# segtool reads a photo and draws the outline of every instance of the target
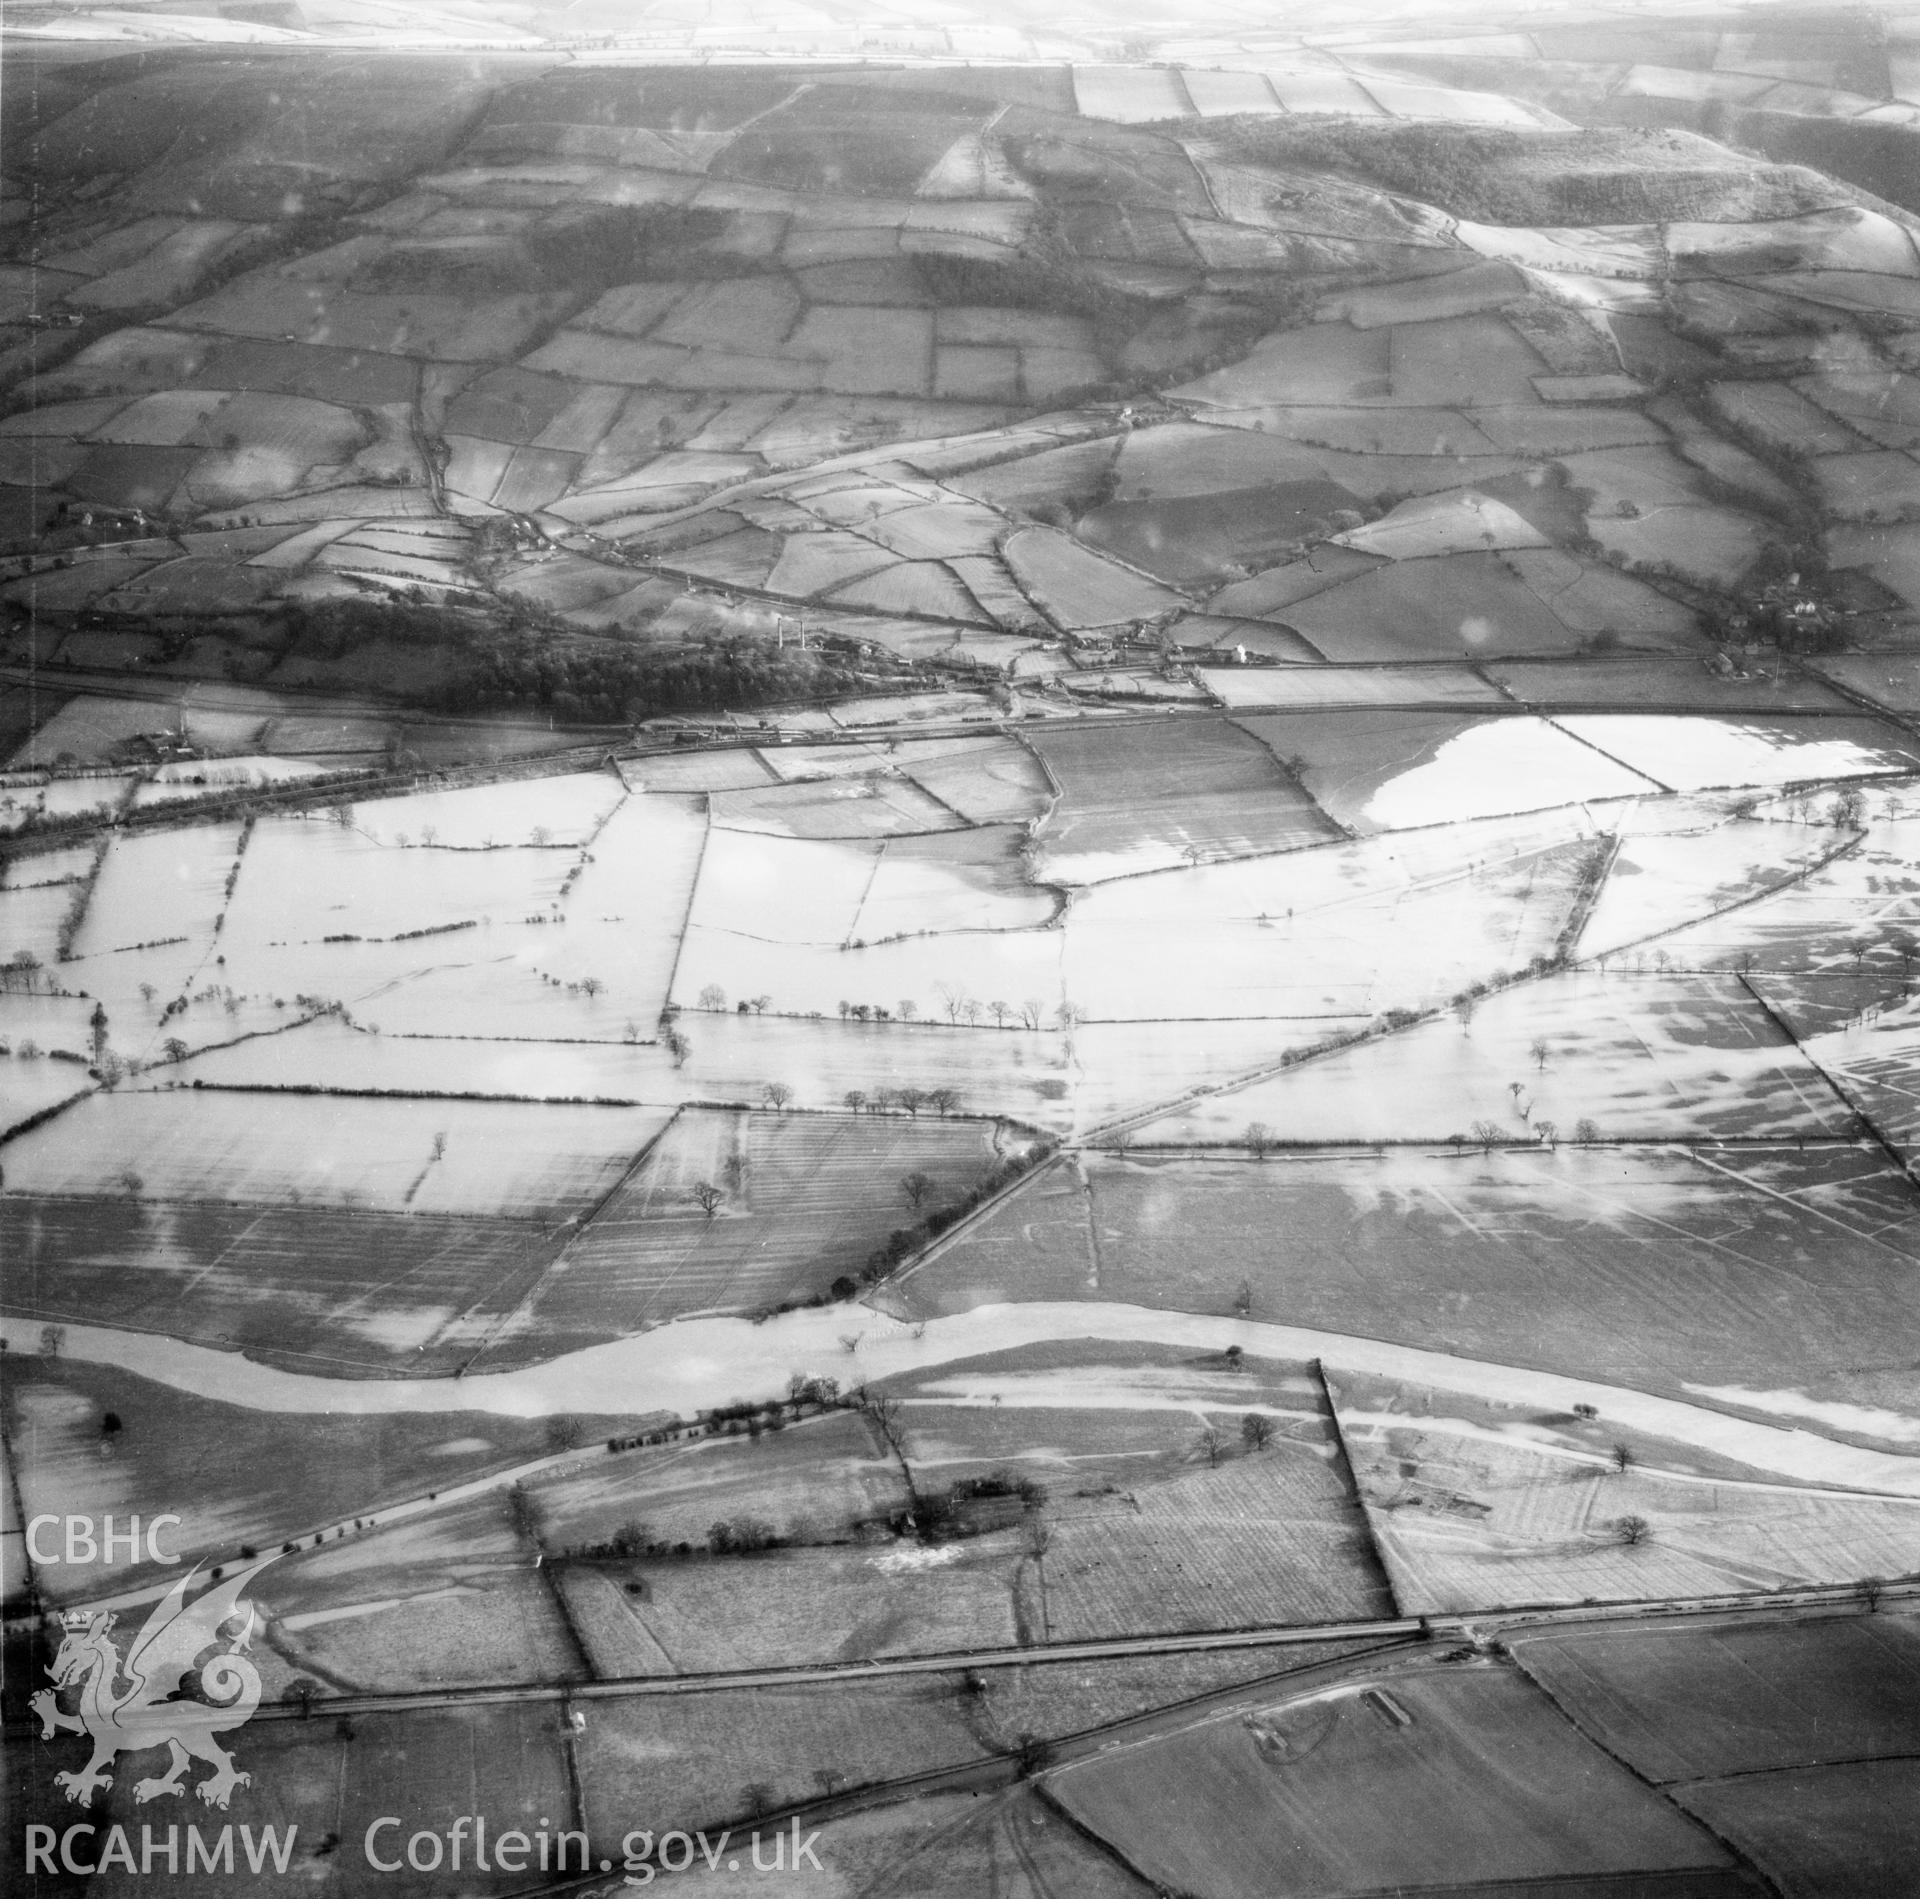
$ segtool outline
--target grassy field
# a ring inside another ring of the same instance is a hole
[[[1563,1723],[1547,1698],[1512,1670],[1482,1666],[1446,1673],[1400,1673],[1382,1681],[1371,1704],[1355,1690],[1214,1720],[1059,1771],[1047,1784],[1055,1799],[1150,1878],[1175,1888],[1227,1895],[1386,1889],[1417,1880],[1461,1884],[1727,1865],[1725,1849]],[[1360,1823],[1384,1802],[1403,1818],[1393,1830]],[[1577,1806],[1564,1801],[1564,1789],[1577,1782],[1585,1794]]]
[[[601,1579],[600,1589],[676,1671],[696,1671],[856,1660],[889,1655],[1012,1646],[1018,1641],[1012,1584],[1025,1554],[1013,1532],[929,1548],[908,1543],[881,1548],[787,1550],[748,1558],[573,1566],[574,1578],[590,1566]],[[610,1635],[618,1625],[603,1608],[598,1640],[592,1623],[584,1630],[597,1667],[620,1655]],[[644,1588],[644,1598],[626,1593],[633,1582]]]
[[[1910,1616],[1890,1614],[1698,1629],[1672,1627],[1626,1632],[1596,1629],[1522,1637],[1514,1646],[1520,1664],[1580,1726],[1645,1778],[1660,1783],[1695,1781],[1915,1753],[1915,1686],[1920,1677],[1920,1641]]]
[[[1183,720],[1142,730],[1128,727],[1036,731],[1028,738],[1060,792],[1039,830],[1038,874],[1060,882],[1088,883],[1143,870],[1296,848],[1338,835],[1269,752],[1226,720]]]
[[[1913,1818],[1920,1775],[1912,1759],[1892,1759],[1746,1776],[1730,1781],[1704,1783],[1679,1791],[1677,1801],[1753,1860],[1790,1899],[1810,1899],[1829,1891],[1898,1892],[1920,1852],[1920,1831]]]
[[[1850,1110],[1738,977],[1604,974],[1582,969],[1500,992],[1481,1001],[1464,1025],[1452,1013],[1245,1088],[1217,1094],[1138,1130],[1141,1143],[1235,1142],[1256,1122],[1277,1142],[1416,1140],[1438,1144],[1457,1133],[1470,1146],[1475,1125],[1494,1128],[1494,1141],[1525,1144],[1570,1137],[1581,1121],[1592,1120],[1608,1139],[1838,1136],[1850,1128]]]
[[[987,1174],[997,1160],[990,1123],[885,1115],[804,1115],[684,1110],[636,1168],[623,1178],[492,1341],[489,1365],[604,1335],[608,1314],[626,1331],[696,1311],[761,1309],[826,1291],[837,1278],[858,1274],[893,1229],[911,1225],[918,1216],[902,1181],[924,1174],[923,1202],[927,1210],[957,1200]],[[704,1182],[720,1191],[712,1214],[703,1210],[693,1191]]]
[[[1246,716],[1238,721],[1283,760],[1291,762],[1303,786],[1338,824],[1364,833],[1642,794],[1652,789],[1648,780],[1616,765],[1542,720],[1506,717],[1479,721],[1443,713],[1320,711]]]
[[[1018,1296],[1101,1298],[1197,1312],[1230,1312],[1244,1281],[1255,1316],[1681,1395],[1689,1383],[1795,1389],[1837,1399],[1884,1388],[1865,1369],[1885,1361],[1884,1339],[1904,1334],[1904,1287],[1920,1231],[1900,1177],[1878,1153],[1852,1148],[1692,1156],[1658,1149],[1562,1149],[1476,1153],[1410,1152],[1255,1161],[1087,1158],[1088,1193],[1076,1194],[1059,1168],[1047,1171],[906,1283],[918,1311],[948,1312]]]
[[[979,1737],[968,1700],[956,1678],[934,1674],[889,1681],[653,1698],[597,1704],[576,1756],[594,1838],[617,1839],[630,1828],[721,1826],[735,1823],[752,1812],[835,1791],[982,1759],[995,1749]]]
[[[1109,1499],[1063,1500],[1048,1509],[1051,1537],[1038,1586],[1030,1585],[1050,1640],[1085,1639],[1136,1629],[1196,1629],[1367,1618],[1394,1612],[1352,1496],[1328,1446],[1287,1441]],[[1231,1417],[1222,1421],[1223,1435],[1235,1426]]]
[[[113,1196],[35,1198],[12,1192],[0,1199],[12,1307],[33,1320],[119,1324],[247,1352],[266,1360],[357,1375],[456,1369],[548,1262],[553,1242],[524,1222],[437,1219],[302,1207],[237,1208]]]
[[[1263,1019],[1371,1015],[1396,1007],[1431,1006],[1498,972],[1520,969],[1553,945],[1597,853],[1582,813],[1568,812],[1399,834],[1317,849],[1113,880],[1077,899],[1066,921],[1065,990],[1095,1021],[1188,1017]],[[1302,1038],[1313,1042],[1327,1031],[1321,1024]]]
[[[1346,1439],[1373,1531],[1404,1613],[1434,1613],[1530,1603],[1687,1597],[1815,1583],[1844,1584],[1864,1575],[1905,1573],[1920,1562],[1920,1515],[1910,1503],[1753,1482],[1735,1468],[1721,1482],[1689,1451],[1575,1419],[1475,1404],[1419,1388],[1391,1386],[1337,1371],[1331,1373]],[[1638,1520],[1641,1540],[1628,1544],[1620,1525]],[[1621,1469],[1613,1451],[1624,1443],[1631,1461]]]
[[[1773,976],[1811,972],[1854,973],[1868,966],[1885,973],[1899,963],[1895,934],[1920,910],[1920,880],[1914,873],[1912,851],[1920,826],[1908,815],[1911,802],[1903,787],[1868,805],[1865,839],[1857,846],[1757,902],[1671,930],[1658,945],[1679,965],[1697,967],[1748,966]],[[1817,840],[1830,852],[1843,840],[1822,827],[1795,824],[1789,807],[1769,807],[1766,815],[1804,833],[1787,847],[1798,856]],[[1807,816],[1832,815],[1831,801],[1821,797]]]
[[[551,1220],[584,1213],[611,1188],[670,1118],[667,1111],[570,1106],[362,1100],[350,1108],[318,1096],[191,1091],[95,1096],[44,1129],[19,1137],[8,1147],[9,1188],[16,1192],[67,1196],[113,1192],[160,1201],[269,1206],[294,1204],[459,1216]]]

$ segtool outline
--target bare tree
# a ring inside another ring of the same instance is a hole
[[[765,1100],[774,1110],[783,1112],[793,1099],[794,1091],[788,1084],[776,1081],[767,1084],[764,1091]]]
[[[1877,1613],[1886,1587],[1884,1579],[1877,1576],[1870,1575],[1861,1577],[1858,1584],[1859,1593],[1869,1613]]]
[[[856,1088],[848,1091],[843,1098],[846,1106],[853,1114],[859,1114],[867,1103],[868,1097],[864,1091]]]
[[[710,1221],[725,1198],[723,1190],[714,1183],[703,1180],[698,1182],[690,1189],[689,1198],[697,1204]]]
[[[1274,1434],[1273,1419],[1262,1414],[1250,1412],[1243,1416],[1241,1430],[1242,1443],[1250,1453],[1262,1450],[1271,1442]]]
[[[944,1085],[926,1091],[926,1105],[935,1109],[943,1119],[957,1109],[961,1100],[960,1091]]]
[[[1003,1000],[995,999],[988,1002],[987,1009],[994,1020],[996,1027],[1004,1028],[1015,1013],[1010,1005]]]
[[[1529,1055],[1536,1063],[1537,1070],[1543,1071],[1552,1051],[1547,1041],[1541,1037],[1535,1037],[1529,1045]]]
[[[667,1050],[672,1058],[676,1068],[684,1067],[691,1053],[691,1043],[677,1029],[669,1027],[662,1036],[662,1044]]]
[[[1550,1150],[1557,1150],[1558,1128],[1556,1123],[1549,1119],[1541,1119],[1533,1124],[1536,1135],[1549,1145]]]
[[[936,1186],[931,1176],[922,1171],[916,1170],[905,1175],[901,1182],[902,1194],[911,1208],[917,1213],[923,1209]]]
[[[1038,1031],[1046,1008],[1043,999],[1030,997],[1023,1000],[1020,1005],[1020,1014],[1025,1027],[1031,1031]]]
[[[1273,1138],[1270,1130],[1263,1122],[1255,1121],[1248,1124],[1243,1137],[1244,1143],[1255,1161],[1262,1161],[1273,1146]]]
[[[902,998],[897,1005],[897,1013],[902,1021],[911,1022],[917,1019],[919,1011],[918,1003],[913,998]]]
[[[1474,1121],[1470,1128],[1471,1139],[1482,1148],[1483,1154],[1490,1154],[1494,1146],[1504,1141],[1504,1132],[1497,1124],[1483,1118]]]
[[[726,992],[719,984],[709,983],[702,987],[698,994],[697,1002],[699,1007],[704,1010],[715,1011],[724,1010],[727,1004]]]
[[[1624,1442],[1615,1442],[1610,1451],[1610,1460],[1616,1473],[1625,1474],[1635,1463],[1635,1455],[1630,1445]]]
[[[1629,1547],[1638,1547],[1651,1539],[1652,1527],[1646,1519],[1638,1515],[1626,1515],[1614,1520],[1613,1528],[1621,1543]]]
[[[1234,1315],[1244,1320],[1250,1316],[1253,1300],[1253,1289],[1249,1279],[1243,1278],[1239,1284],[1234,1295],[1232,1306]]]
[[[1576,1121],[1572,1137],[1575,1142],[1584,1145],[1598,1143],[1602,1137],[1598,1124],[1591,1119],[1584,1117]]]
[[[911,1117],[916,1117],[921,1107],[927,1103],[928,1098],[925,1091],[915,1086],[903,1086],[894,1091],[894,1098],[902,1109]]]
[[[1210,1423],[1203,1426],[1196,1439],[1196,1449],[1211,1467],[1217,1467],[1225,1453],[1225,1443],[1224,1436],[1217,1427]]]

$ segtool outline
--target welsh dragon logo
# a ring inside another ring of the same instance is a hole
[[[186,1603],[186,1592],[198,1568],[181,1577],[148,1615],[123,1662],[111,1635],[116,1618],[104,1610],[71,1617],[49,1672],[55,1689],[36,1692],[30,1703],[42,1722],[42,1740],[64,1730],[89,1735],[94,1753],[83,1770],[58,1772],[56,1782],[72,1800],[86,1806],[114,1781],[106,1770],[118,1755],[168,1747],[172,1758],[167,1773],[137,1781],[132,1791],[137,1802],[185,1792],[183,1777],[195,1758],[216,1770],[196,1785],[201,1800],[225,1810],[235,1788],[251,1782],[213,1737],[243,1725],[259,1707],[260,1676],[247,1654],[254,1622],[254,1608],[239,1597],[271,1556]],[[78,1685],[78,1712],[62,1711],[56,1693]],[[195,1669],[201,1655],[225,1640],[228,1645]],[[237,1633],[222,1636],[227,1624],[244,1619]],[[197,1692],[186,1685],[197,1675]]]

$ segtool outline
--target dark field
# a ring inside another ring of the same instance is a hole
[[[1190,1161],[1086,1157],[1087,1194],[1061,1169],[1047,1171],[905,1284],[917,1310],[949,1313],[992,1299],[1087,1297],[1088,1219],[1099,1233],[1097,1298],[1199,1312],[1229,1312],[1243,1279],[1252,1289],[1252,1316],[1674,1393],[1689,1381],[1846,1394],[1857,1371],[1912,1356],[1891,1342],[1912,1337],[1907,1288],[1920,1245],[1920,1223],[1899,1176],[1877,1153],[1854,1148],[1726,1154],[1709,1164],[1672,1149],[1562,1150],[1551,1166],[1540,1152],[1455,1160],[1404,1149],[1373,1155]]]

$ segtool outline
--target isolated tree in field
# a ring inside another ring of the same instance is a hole
[[[711,1221],[725,1197],[723,1190],[714,1183],[702,1180],[696,1183],[690,1191],[689,1196],[701,1209],[707,1218]]]
[[[927,1090],[926,1105],[934,1109],[943,1119],[958,1109],[961,1099],[960,1092],[950,1086],[942,1086]]]
[[[1455,1003],[1455,1012],[1464,1032],[1469,1032],[1477,1004],[1476,999],[1470,996],[1461,996]]]
[[[1249,1453],[1261,1451],[1271,1442],[1274,1434],[1273,1419],[1262,1414],[1248,1413],[1242,1418],[1241,1433],[1243,1444]]]
[[[1201,1429],[1196,1440],[1196,1449],[1210,1467],[1217,1467],[1225,1453],[1225,1439],[1219,1429],[1211,1424],[1207,1424]]]
[[[139,985],[139,990],[143,1003],[150,1009],[157,997],[157,988],[150,982],[144,982]]]
[[[864,1091],[856,1088],[848,1091],[843,1098],[846,1106],[853,1114],[859,1114],[866,1105],[868,1097]]]
[[[1490,1155],[1493,1147],[1504,1140],[1504,1131],[1496,1124],[1482,1117],[1471,1124],[1470,1135],[1475,1144],[1480,1145],[1484,1154]]]
[[[1877,1576],[1865,1576],[1860,1579],[1858,1589],[1862,1600],[1869,1613],[1877,1613],[1881,1601],[1886,1587],[1884,1579]]]
[[[904,1175],[901,1184],[902,1194],[911,1208],[917,1213],[923,1209],[936,1186],[933,1179],[923,1171],[916,1170]]]
[[[1223,1356],[1229,1371],[1239,1372],[1243,1367],[1244,1359],[1244,1348],[1237,1344],[1233,1344],[1224,1349]]]
[[[1591,1119],[1583,1117],[1575,1122],[1572,1139],[1576,1142],[1584,1145],[1598,1143],[1602,1137],[1598,1124]]]
[[[101,1434],[104,1439],[110,1439],[120,1434],[124,1428],[122,1420],[117,1412],[110,1410],[104,1413],[101,1423]]]
[[[1636,1515],[1625,1515],[1615,1520],[1613,1527],[1621,1543],[1629,1547],[1637,1547],[1650,1540],[1652,1532],[1651,1526],[1646,1518]]]
[[[764,1014],[771,1000],[770,994],[762,994],[749,999],[748,1005],[756,1015]]]
[[[669,1027],[661,1037],[662,1044],[667,1050],[672,1058],[676,1068],[683,1067],[691,1054],[691,1045],[687,1038],[676,1029]]]
[[[790,1085],[780,1082],[767,1083],[764,1093],[766,1102],[777,1111],[783,1112],[793,1099],[794,1092]]]
[[[39,1345],[40,1355],[49,1358],[59,1357],[64,1350],[66,1339],[64,1328],[58,1325],[46,1325],[41,1328],[39,1336]]]
[[[1463,1150],[1468,1141],[1468,1136],[1464,1133],[1455,1131],[1447,1137],[1448,1142],[1452,1145],[1457,1155]]]
[[[1630,1470],[1635,1461],[1635,1456],[1631,1446],[1624,1442],[1616,1442],[1610,1449],[1610,1460],[1614,1469],[1618,1473],[1623,1474]]]
[[[1529,1055],[1535,1061],[1537,1070],[1542,1072],[1553,1050],[1544,1038],[1536,1037],[1529,1045]]]
[[[534,1549],[537,1562],[542,1553],[542,1525],[539,1510],[532,1497],[524,1485],[516,1483],[508,1487],[505,1500],[508,1519],[514,1531]]]
[[[437,1162],[444,1158],[447,1148],[447,1142],[448,1138],[446,1132],[440,1131],[433,1136],[431,1147],[431,1157],[433,1161]]]
[[[1235,1316],[1245,1320],[1250,1316],[1253,1300],[1253,1289],[1249,1279],[1243,1278],[1236,1289],[1232,1303],[1232,1309]]]
[[[891,1394],[873,1391],[870,1386],[860,1385],[851,1395],[854,1409],[872,1424],[889,1448],[904,1464],[907,1459],[906,1441],[901,1402]]]
[[[1864,960],[1872,947],[1872,939],[1862,935],[1854,935],[1845,939],[1845,947],[1853,959],[1854,973],[1859,973]]]
[[[604,990],[605,984],[601,979],[591,976],[587,976],[580,979],[579,985],[581,992],[591,999],[595,997]]]
[[[169,1062],[178,1062],[184,1060],[190,1052],[188,1044],[180,1036],[168,1037],[163,1044],[163,1052]]]
[[[1534,1123],[1534,1130],[1538,1138],[1545,1142],[1551,1150],[1557,1151],[1558,1128],[1556,1123],[1547,1118]]]
[[[1262,1161],[1273,1145],[1273,1138],[1270,1130],[1264,1123],[1256,1121],[1248,1124],[1243,1137],[1245,1146],[1256,1161]]]

